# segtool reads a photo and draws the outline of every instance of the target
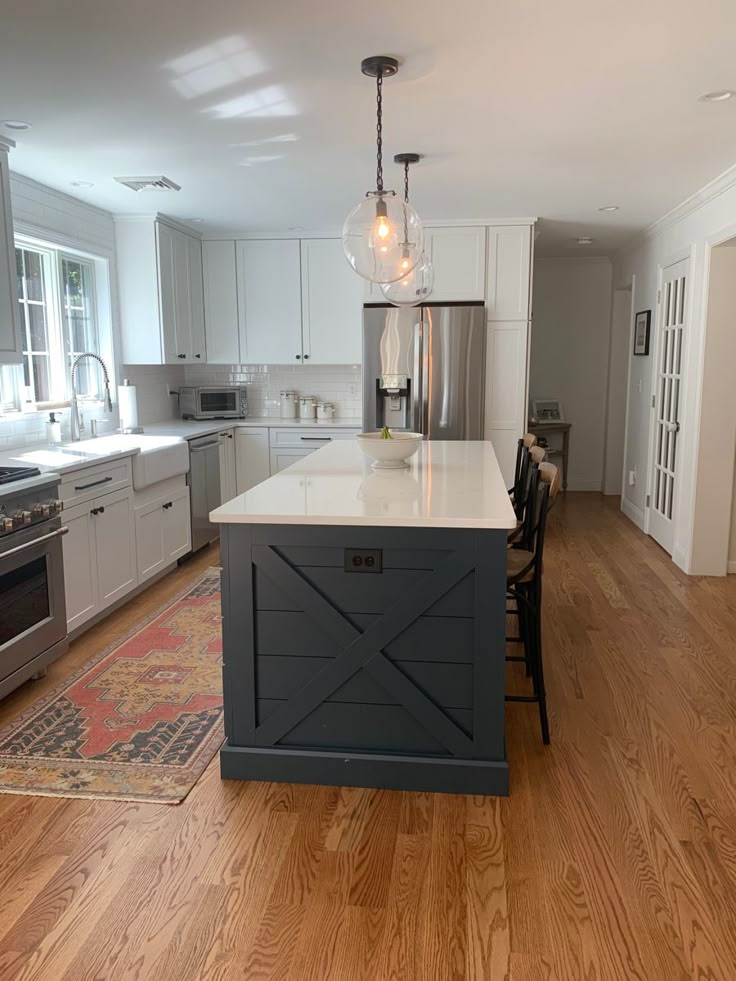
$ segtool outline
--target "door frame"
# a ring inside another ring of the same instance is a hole
[[[688,262],[684,323],[690,328],[683,333],[681,363],[683,368],[680,378],[680,415],[685,419],[687,408],[689,371],[688,366],[692,329],[693,301],[693,272],[695,265],[695,245],[663,258],[657,267],[657,291],[654,339],[649,379],[650,391],[649,427],[647,445],[647,474],[643,532],[650,536],[651,502],[655,469],[653,458],[655,439],[657,377],[662,338],[662,325],[664,310],[662,295],[664,271],[668,268],[681,262]],[[676,545],[682,477],[682,470],[679,466],[675,473],[673,489],[673,523],[675,530],[673,538],[673,555]]]
[[[627,485],[627,470],[629,433],[631,382],[633,347],[634,340],[633,336],[635,301],[636,275],[632,274],[627,282],[622,285],[613,285],[611,297],[611,315],[609,329],[609,343],[608,347],[609,367],[606,395],[606,419],[604,449],[603,488],[604,492],[607,473],[606,462],[606,456],[609,439],[609,405],[611,384],[610,367],[610,358],[613,344],[614,322],[616,294],[620,292],[628,292],[630,297],[628,346],[625,401],[624,410],[624,437],[621,476],[621,492],[619,496],[619,503],[622,511],[624,507],[625,489]]]

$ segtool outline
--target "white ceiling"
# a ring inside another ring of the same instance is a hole
[[[115,4],[98,0],[37,0],[5,5],[0,20],[0,118],[28,119],[34,129],[18,134],[12,169],[117,213],[163,211],[181,219],[206,218],[205,229],[274,231],[339,227],[346,212],[374,182],[374,83],[359,73],[361,57],[386,52],[402,59],[400,75],[385,82],[385,143],[388,173],[397,188],[401,177],[390,158],[398,151],[417,151],[427,156],[413,171],[412,199],[425,219],[539,216],[543,219],[538,247],[542,254],[607,252],[736,162],[736,101],[702,105],[696,98],[706,91],[736,87],[733,39],[736,33],[736,4],[729,0],[617,0],[609,5],[582,0],[441,0],[359,3],[334,0],[210,0],[196,4],[173,0],[131,0]],[[139,195],[114,183],[112,177],[164,174],[183,186],[180,193]],[[581,234],[595,237],[594,246],[584,250],[572,243]],[[84,191],[69,186],[76,179],[95,183]],[[618,204],[621,211],[606,216],[595,209]]]

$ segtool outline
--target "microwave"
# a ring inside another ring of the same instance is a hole
[[[247,413],[246,388],[237,386],[181,386],[179,390],[179,406],[182,418],[198,420],[244,418]]]

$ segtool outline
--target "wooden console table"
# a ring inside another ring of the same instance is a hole
[[[558,433],[562,433],[562,445],[561,449],[552,449],[547,451],[549,456],[556,455],[562,455],[562,486],[563,490],[567,490],[568,476],[569,438],[571,423],[559,422],[551,422],[549,423],[539,423],[529,424],[528,431],[539,438],[541,436],[545,437],[549,434]]]

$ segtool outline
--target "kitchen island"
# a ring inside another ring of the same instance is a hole
[[[212,512],[211,520],[221,524],[224,688],[226,740],[220,755],[223,778],[300,782],[478,794],[507,794],[508,778],[504,736],[504,691],[506,539],[515,519],[491,442],[424,441],[406,470],[374,471],[354,441],[336,441]]]

